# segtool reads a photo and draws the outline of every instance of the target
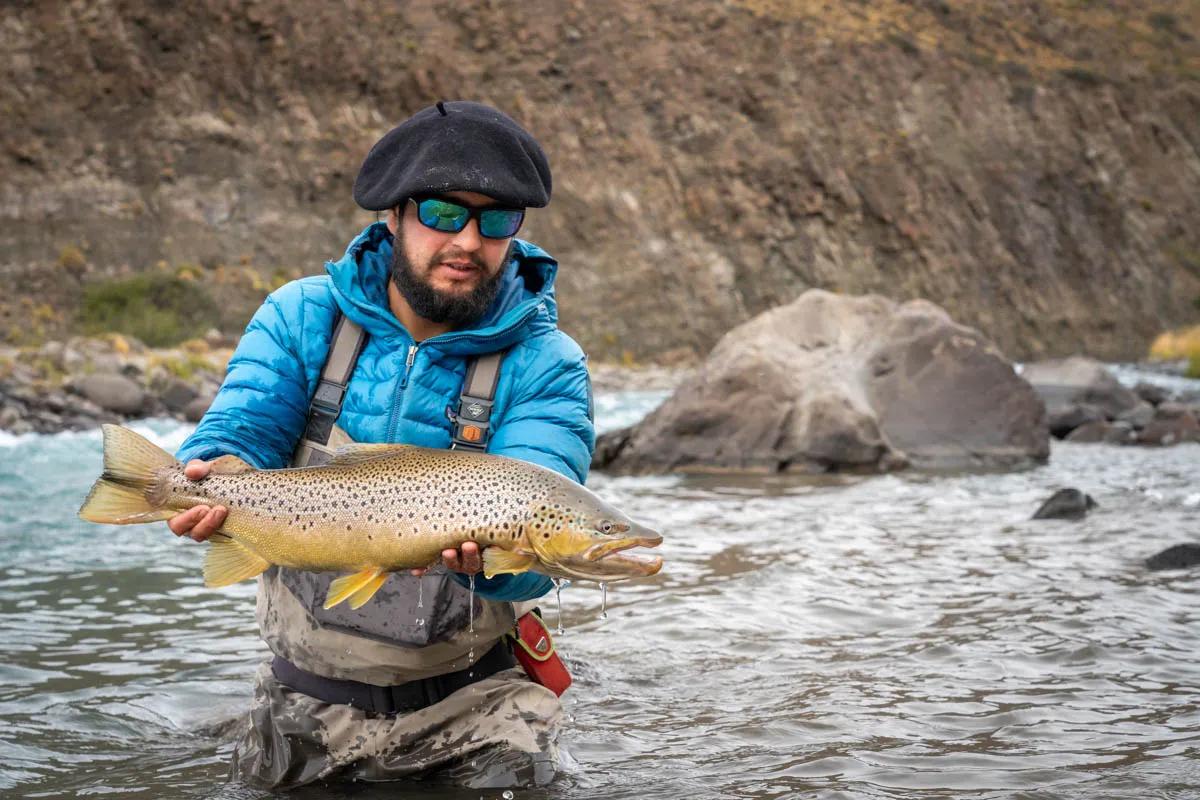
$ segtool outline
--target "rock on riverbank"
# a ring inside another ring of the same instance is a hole
[[[767,312],[726,334],[698,371],[640,425],[601,437],[594,466],[620,472],[741,470],[764,471],[890,470],[910,464],[931,468],[1016,466],[1047,459],[1049,448],[1043,405],[1031,387],[1015,373],[1011,364],[977,331],[955,323],[939,306],[921,300],[899,304],[879,296],[847,297],[812,289],[788,305]]]
[[[15,433],[47,433],[91,428],[101,424],[151,416],[169,416],[195,422],[205,413],[223,379],[225,366],[232,354],[231,343],[217,335],[190,341],[174,349],[149,349],[130,337],[115,335],[47,343],[36,349],[0,349],[0,429]]]
[[[1161,446],[1190,441],[1200,441],[1200,407],[1188,403],[1200,399],[1174,396],[1161,387],[1142,382],[1130,389],[1124,386],[1099,362],[1080,356],[1032,363],[1024,367],[1022,375],[1034,388],[1047,406],[1049,429],[1054,436],[1068,441],[1081,442]]]

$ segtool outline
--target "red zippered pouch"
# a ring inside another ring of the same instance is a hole
[[[532,680],[561,696],[571,684],[572,679],[564,664],[557,654],[551,635],[543,620],[533,612],[529,612],[517,620],[515,631],[509,634],[514,640],[513,652],[517,660]]]

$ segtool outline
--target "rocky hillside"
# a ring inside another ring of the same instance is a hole
[[[730,327],[809,288],[933,300],[1020,358],[1084,351],[1107,359],[1140,356],[1157,331],[1197,318],[1200,268],[1200,5],[1192,0],[1013,0],[855,0],[563,1],[464,0],[452,9],[434,3],[105,0],[83,3],[8,0],[0,24],[0,336],[19,343],[77,328],[86,291],[122,275],[145,270],[175,276],[216,299],[220,325],[236,331],[267,288],[296,274],[317,272],[371,216],[353,206],[350,183],[369,144],[404,115],[443,97],[494,102],[527,124],[541,139],[555,166],[555,200],[534,215],[525,233],[560,257],[564,326],[599,356],[652,359],[704,352]]]

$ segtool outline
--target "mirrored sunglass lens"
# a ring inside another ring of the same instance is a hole
[[[441,231],[450,232],[457,232],[464,228],[469,218],[469,210],[461,206],[443,201],[431,199],[422,201],[418,206],[419,218],[422,223],[428,227]]]
[[[514,235],[519,230],[523,217],[523,212],[518,210],[495,209],[491,210],[484,210],[480,215],[480,235],[491,238],[507,238]]]

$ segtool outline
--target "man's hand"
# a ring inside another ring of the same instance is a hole
[[[219,529],[224,522],[227,514],[227,509],[223,506],[210,507],[206,505],[199,505],[178,514],[167,521],[169,529],[177,536],[187,536],[198,542],[203,542]],[[198,481],[206,477],[210,470],[210,462],[199,460],[192,460],[185,466],[184,473],[189,480]]]
[[[479,546],[474,542],[465,542],[458,551],[451,548],[442,551],[443,563],[447,570],[472,575],[479,573],[482,569],[482,560]],[[411,574],[418,577],[425,574],[427,568],[410,569]]]

